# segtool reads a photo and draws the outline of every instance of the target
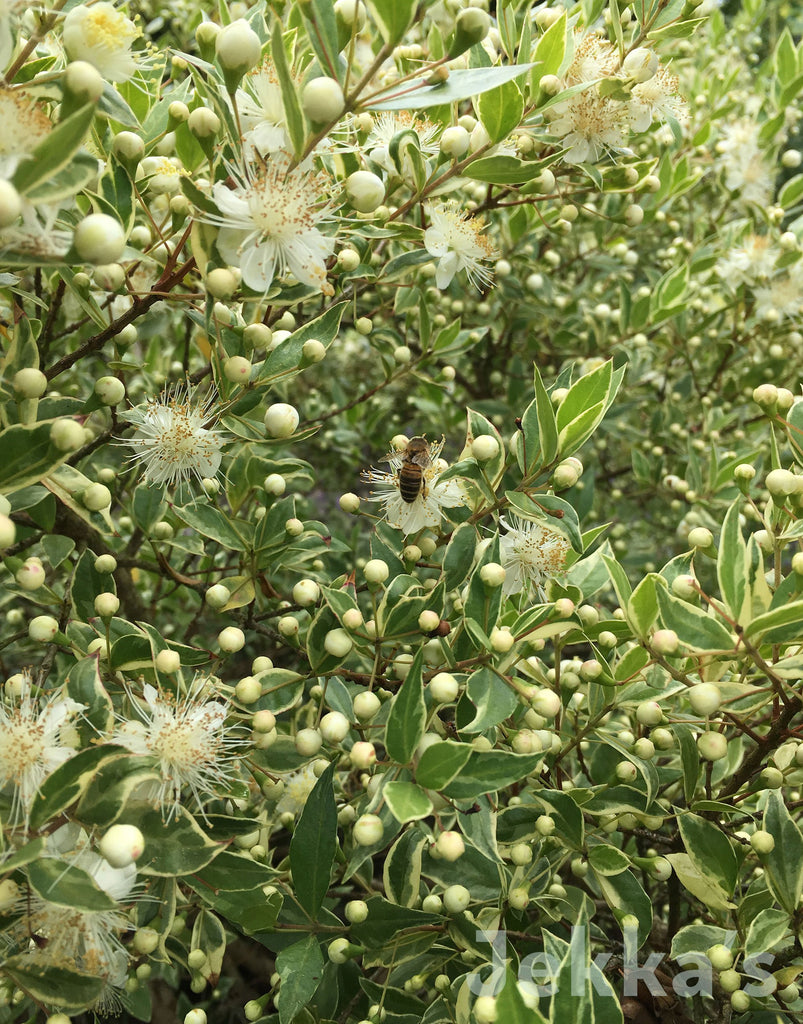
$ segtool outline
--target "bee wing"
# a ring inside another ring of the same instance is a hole
[[[415,455],[410,461],[425,469],[431,465],[431,459],[429,453],[422,451]]]

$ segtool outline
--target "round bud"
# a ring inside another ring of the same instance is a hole
[[[120,605],[120,601],[116,594],[109,592],[98,594],[94,601],[94,607],[97,614],[102,618],[109,619],[115,615],[119,609]]]
[[[0,882],[0,912],[4,912],[12,908],[19,898],[20,892],[20,888],[11,878],[7,878]]]
[[[356,845],[365,847],[372,846],[381,841],[384,833],[384,827],[382,821],[377,815],[368,813],[361,816],[355,821],[353,828],[353,837]]]
[[[0,512],[0,551],[12,546],[15,541],[16,535],[16,526],[9,516]],[[44,579],[44,570],[42,570],[42,582]]]
[[[275,715],[269,709],[261,709],[254,713],[251,722],[252,727],[256,733],[269,733],[275,729],[276,721]]]
[[[226,606],[231,598],[230,589],[221,583],[213,585],[206,590],[204,597],[205,602],[213,609],[218,610]]]
[[[500,628],[494,627],[491,632],[490,636],[491,646],[496,653],[507,653],[515,645],[515,638],[508,627],[502,627]]]
[[[429,682],[428,687],[433,699],[436,703],[443,704],[450,703],[455,700],[459,691],[459,686],[458,682],[453,675],[447,672],[440,672],[433,677]]]
[[[445,831],[440,833],[435,843],[435,847],[440,858],[447,861],[452,862],[457,860],[465,853],[465,845],[460,833],[453,831]]]
[[[480,577],[483,583],[486,587],[494,589],[502,586],[506,577],[506,572],[504,568],[501,564],[494,562],[488,562],[480,568]]]
[[[121,159],[132,164],[137,163],[144,157],[145,148],[143,139],[138,135],[130,131],[120,131],[114,137],[112,145],[113,152]]]
[[[22,203],[20,195],[14,186],[8,180],[0,179],[0,228],[8,227],[17,221],[20,216],[22,209]]]
[[[656,631],[653,635],[652,640],[652,644],[656,652],[661,655],[671,655],[675,653],[679,646],[679,639],[674,630],[666,629],[662,629]]]
[[[351,765],[355,768],[361,770],[369,769],[376,763],[377,757],[375,747],[373,743],[366,741],[356,741],[352,746],[350,753],[350,757]]]
[[[650,727],[657,725],[663,720],[663,713],[659,704],[655,701],[644,701],[637,706],[636,714],[637,719],[640,724]]]
[[[138,860],[144,851],[145,843],[143,834],[135,825],[119,823],[111,826],[104,834],[99,845],[99,850],[102,856],[115,868],[124,868]]]
[[[760,778],[765,787],[769,789],[778,789],[783,785],[784,777],[782,772],[777,768],[773,766],[768,766],[763,769],[760,774]]]
[[[221,124],[220,119],[214,111],[206,107],[198,107],[190,112],[187,119],[187,124],[189,129],[196,138],[201,139],[209,138],[215,136],[219,132]]]
[[[308,607],[317,603],[320,597],[320,587],[314,580],[308,579],[303,579],[294,586],[292,593],[293,601],[301,607]]]
[[[125,396],[125,387],[122,381],[115,377],[111,376],[105,376],[98,379],[94,388],[95,393],[104,405],[111,406],[115,406],[119,404]]]
[[[773,497],[784,498],[794,493],[798,487],[798,479],[794,474],[787,470],[781,469],[776,469],[769,472],[765,480],[765,485],[767,489]]]
[[[324,649],[332,656],[338,658],[342,658],[346,657],[353,647],[353,640],[345,629],[339,628],[335,628],[327,632],[324,638]]]
[[[342,89],[336,79],[324,76],[308,81],[302,89],[301,100],[304,111],[311,121],[319,124],[334,121],[343,111],[345,101]],[[384,198],[384,187],[382,193]]]
[[[440,624],[440,618],[439,614],[431,610],[425,610],[418,616],[418,626],[421,632],[429,634],[435,631]]]
[[[167,649],[158,652],[154,661],[154,665],[158,672],[168,674],[172,674],[178,671],[181,665],[179,653],[173,650]]]
[[[321,734],[317,729],[309,728],[304,728],[297,732],[294,740],[296,749],[301,756],[311,757],[318,753],[322,746],[323,738]]]
[[[720,706],[722,697],[719,687],[712,683],[698,683],[689,688],[688,693],[689,701],[695,713],[699,715],[707,716],[716,712]]]
[[[299,631],[299,621],[293,616],[288,615],[280,617],[277,624],[277,628],[280,635],[286,638],[290,638],[296,636]]]
[[[73,419],[67,417],[63,417],[54,421],[50,430],[50,441],[57,450],[63,452],[77,451],[85,442],[85,432],[83,426]]]
[[[363,691],[354,697],[353,702],[353,707],[354,713],[358,721],[363,722],[370,721],[378,712],[381,706],[381,702],[375,693],[368,691]]]
[[[780,1000],[785,1003],[793,1003],[799,998],[800,992],[798,985],[793,983],[779,990],[777,994]]]
[[[351,205],[357,212],[368,213],[374,212],[383,203],[385,196],[385,185],[381,178],[371,172],[363,170],[358,170],[349,175],[345,182],[345,189]]]
[[[43,585],[45,581],[45,571],[39,559],[28,558],[17,571],[15,575],[15,579],[18,585],[25,591],[34,591]]]
[[[270,495],[278,497],[285,493],[286,487],[286,480],[280,473],[272,473],[265,477],[263,484],[266,492]]]
[[[247,705],[255,703],[262,696],[262,687],[258,679],[252,676],[246,676],[239,680],[234,689],[235,698],[241,703]]]
[[[713,542],[713,535],[711,531],[704,527],[697,527],[689,531],[688,540],[690,546],[695,548],[706,549],[712,546]]]
[[[697,740],[698,751],[703,758],[710,761],[716,761],[724,758],[727,754],[727,739],[723,734],[709,731],[701,734]]]
[[[654,77],[659,67],[659,60],[657,54],[652,50],[646,47],[636,47],[625,56],[621,68],[623,75],[637,83],[643,83]]]
[[[307,363],[316,364],[322,362],[326,356],[326,347],[318,339],[310,338],[305,341],[302,346],[302,357]]]
[[[447,912],[451,914],[459,914],[466,910],[470,903],[471,899],[469,890],[463,885],[456,884],[450,886],[444,891],[443,898],[443,905]]]
[[[39,398],[44,394],[47,387],[47,379],[44,373],[37,368],[29,367],[17,371],[13,378],[13,387],[16,394],[25,399]]]
[[[218,644],[221,650],[225,653],[235,653],[243,648],[245,644],[245,634],[240,628],[231,626],[220,631],[217,638]]]
[[[465,155],[468,151],[470,143],[470,136],[468,131],[460,125],[455,125],[444,130],[440,138],[440,148],[443,153],[450,157],[459,158]]]
[[[363,575],[367,583],[376,585],[382,583],[388,578],[390,571],[388,564],[384,560],[378,559],[372,559],[367,561],[363,569]]]
[[[243,74],[258,63],[261,57],[262,51],[261,42],[258,36],[244,19],[238,19],[223,27],[216,35],[215,42],[215,49],[217,58],[224,71],[230,71]]]
[[[196,1007],[186,1013],[183,1019],[183,1024],[207,1024],[207,1014],[203,1009]],[[204,986],[206,984],[204,978]]]
[[[346,937],[340,937],[332,941],[327,948],[327,954],[330,961],[335,964],[345,964],[350,958],[350,951],[351,945]]]
[[[340,496],[339,503],[342,510],[348,513],[355,514],[359,509],[361,500],[358,495],[351,492],[348,492]]]
[[[237,384],[247,384],[250,378],[251,372],[251,364],[249,360],[241,356],[232,356],[225,360],[223,367],[223,373],[225,377],[229,382]]]
[[[760,856],[766,856],[774,850],[775,846],[775,840],[772,834],[764,830],[757,830],[750,836],[750,844],[753,850]]]
[[[366,920],[369,912],[368,904],[363,900],[350,900],[346,905],[344,909],[344,914],[347,920],[353,924],[360,924]]]
[[[51,616],[47,615],[41,615],[33,618],[30,622],[28,628],[28,635],[31,640],[44,643],[52,641],[58,632],[59,627],[58,620]]]
[[[633,782],[638,774],[638,770],[632,762],[628,761],[622,761],[617,764],[615,771],[616,778],[621,782],[626,783]]]
[[[720,986],[725,993],[731,993],[741,988],[741,975],[736,971],[732,969],[728,969],[719,973],[719,982]]]
[[[633,752],[635,756],[643,760],[651,760],[655,755],[655,746],[651,740],[644,736],[636,741],[633,747]]]
[[[92,511],[100,511],[110,507],[112,499],[112,495],[108,488],[101,484],[97,483],[92,483],[82,492],[82,500],[85,507]]]
[[[320,731],[323,738],[327,743],[337,744],[342,742],[348,734],[350,730],[350,724],[348,719],[340,712],[336,711],[332,711],[323,716],[320,723]]]
[[[471,454],[478,461],[483,462],[495,457],[498,455],[500,449],[498,441],[493,435],[487,434],[476,436],[471,445]]]
[[[297,429],[299,422],[299,413],[293,406],[285,403],[277,403],[270,406],[264,415],[264,423],[269,436],[276,438],[285,438],[291,436]]]
[[[74,229],[73,244],[80,258],[94,264],[108,264],[118,262],[123,255],[126,239],[125,231],[119,221],[109,215],[101,213],[93,213],[85,217]]]

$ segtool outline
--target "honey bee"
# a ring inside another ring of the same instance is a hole
[[[420,493],[427,497],[427,490],[424,472],[431,464],[430,444],[425,437],[417,436],[410,439],[403,451],[390,452],[383,461],[392,461],[401,457],[401,465],[398,476],[400,497],[407,503],[412,504],[416,500]]]

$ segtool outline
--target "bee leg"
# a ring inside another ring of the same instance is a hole
[[[421,494],[425,500],[428,496],[428,489],[426,481],[422,479]]]

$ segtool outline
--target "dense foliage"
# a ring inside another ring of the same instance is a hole
[[[709,0],[584,0],[568,3],[371,0],[131,4],[0,2],[0,622],[0,1022],[120,1015],[123,1020],[427,1023],[795,1021],[803,1011],[803,800],[803,399],[803,219],[798,97],[803,85],[799,14],[775,0],[717,7]]]

